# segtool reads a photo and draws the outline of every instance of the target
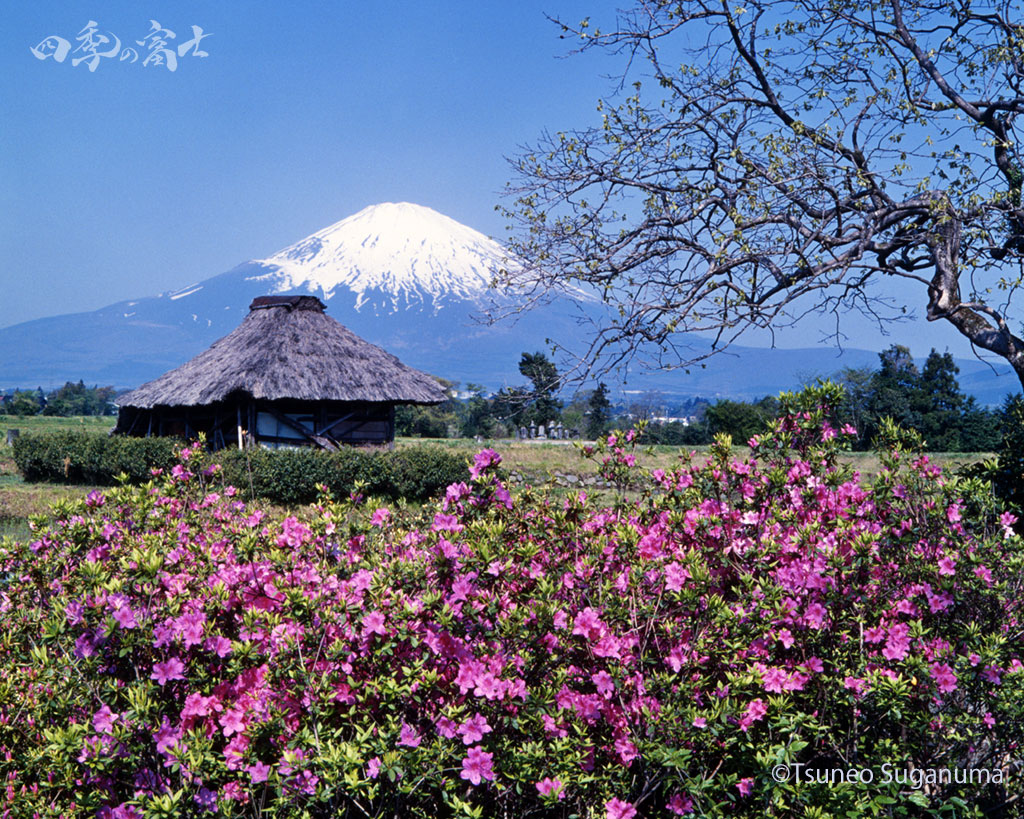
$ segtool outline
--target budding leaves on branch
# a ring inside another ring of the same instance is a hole
[[[984,300],[988,285],[1019,278],[1024,250],[1024,210],[1021,206],[1022,168],[1016,119],[1024,108],[1024,29],[1018,4],[948,9],[913,0],[823,6],[806,0],[759,0],[735,7],[702,0],[684,4],[640,2],[600,30],[563,22],[564,31],[580,38],[580,50],[604,50],[622,61],[616,92],[600,102],[601,125],[573,131],[567,145],[549,136],[524,152],[504,210],[513,227],[513,252],[524,262],[505,276],[536,291],[570,284],[601,292],[614,309],[593,328],[586,363],[604,369],[640,357],[657,366],[685,365],[697,360],[678,340],[687,331],[714,332],[719,351],[749,327],[785,327],[811,311],[843,314],[855,309],[882,322],[900,317],[909,307],[950,325],[978,348],[1003,357],[1024,379],[1024,342],[1014,332],[1012,299]],[[919,300],[910,306],[885,299],[874,286],[879,275],[906,277],[918,287]]]

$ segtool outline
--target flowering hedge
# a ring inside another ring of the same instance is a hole
[[[827,423],[838,390],[826,386],[782,399],[787,413],[743,461],[719,440],[709,461],[647,474],[641,495],[601,507],[582,493],[561,497],[505,489],[492,450],[477,455],[470,481],[450,485],[443,501],[414,519],[372,503],[324,501],[307,514],[272,520],[240,503],[195,448],[183,450],[181,464],[142,488],[121,487],[66,507],[35,542],[0,546],[0,814],[12,816],[165,817],[214,814],[237,816],[573,816],[618,819],[691,813],[715,817],[1009,814],[1021,781],[1012,766],[1021,753],[1024,658],[1020,602],[1024,547],[981,483],[949,479],[924,458],[894,450],[871,488],[837,464],[841,432]],[[612,435],[591,453],[614,481],[634,471],[628,436]],[[986,770],[986,782],[941,781],[941,769]],[[872,769],[872,782],[810,776],[810,772]],[[882,781],[884,765],[905,776]]]

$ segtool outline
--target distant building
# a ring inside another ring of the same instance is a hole
[[[344,444],[390,444],[394,437],[394,409],[397,404],[437,404],[448,398],[440,384],[429,375],[402,364],[396,357],[365,341],[325,314],[325,304],[313,296],[268,296],[255,299],[241,325],[204,352],[174,370],[116,399],[119,415],[115,433],[137,436],[174,435],[191,438],[204,431],[209,444],[216,449],[228,446],[315,446],[332,449]]]

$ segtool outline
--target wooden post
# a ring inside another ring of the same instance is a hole
[[[13,445],[15,439],[20,437],[20,429],[8,429],[6,433],[6,445],[11,446]]]
[[[244,450],[243,432],[241,410],[241,404],[240,402],[236,404],[237,427],[238,445],[239,450]]]

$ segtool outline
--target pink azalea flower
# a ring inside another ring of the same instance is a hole
[[[941,575],[946,575],[948,576],[955,575],[955,559],[949,556],[941,558],[938,562],[938,573]]]
[[[748,777],[743,779],[736,783],[736,787],[742,797],[747,797],[753,792],[753,779]]]
[[[673,561],[666,566],[665,571],[665,588],[669,591],[680,591],[684,588],[685,582],[690,578],[690,574],[687,568]]]
[[[666,806],[669,811],[677,815],[685,815],[694,811],[694,807],[693,800],[688,796],[680,794],[674,794]]]
[[[119,715],[115,713],[105,704],[93,715],[93,724],[94,728],[98,733],[105,734],[111,734],[114,722],[118,719]]]
[[[693,726],[699,728],[705,728],[707,724],[706,718],[702,717],[698,717],[693,720]]]
[[[436,726],[438,733],[443,737],[450,739],[454,738],[457,734],[457,726],[455,722],[447,717],[442,716],[437,719]]]
[[[1001,685],[1001,671],[996,667],[989,665],[982,670],[981,675],[985,680],[996,685]]]
[[[806,624],[812,628],[819,629],[822,627],[826,613],[826,610],[820,603],[814,602],[806,607],[803,619]]]
[[[559,799],[564,799],[563,784],[559,779],[547,777],[536,783],[536,787],[539,793],[543,796],[555,796]]]
[[[905,658],[909,651],[910,642],[909,633],[909,628],[906,624],[898,623],[889,628],[886,644],[882,651],[883,656],[890,660],[901,660]]]
[[[786,649],[789,649],[794,643],[794,637],[789,629],[782,629],[777,633],[777,637]]]
[[[983,565],[974,569],[974,574],[985,581],[987,585],[991,585],[993,581],[991,571]]]
[[[223,658],[229,655],[232,650],[230,639],[220,635],[208,637],[203,647],[215,654],[219,657]]]
[[[948,664],[944,664],[932,663],[930,670],[930,674],[936,682],[940,693],[949,693],[957,689],[957,678]]]
[[[463,767],[460,777],[471,782],[475,786],[479,785],[483,780],[491,781],[495,778],[492,766],[493,754],[485,752],[478,745],[469,749],[467,757],[462,760]]]
[[[882,626],[878,626],[874,627],[871,627],[864,630],[864,641],[873,643],[882,642],[885,638],[885,628]]]
[[[780,668],[769,668],[762,672],[762,679],[765,690],[770,693],[781,693],[784,689],[789,675]]]
[[[115,611],[113,617],[124,630],[137,628],[138,624],[134,613],[129,605],[123,605]]]
[[[741,730],[745,732],[757,721],[763,718],[767,712],[767,705],[759,698],[750,702],[744,714],[740,719],[738,724]]]
[[[866,689],[867,685],[866,681],[860,678],[848,676],[844,680],[844,686],[848,689],[852,690],[857,698],[861,697]]]
[[[492,729],[485,718],[477,712],[473,717],[465,722],[458,728],[458,732],[462,737],[464,744],[468,746],[481,740],[486,733],[490,733]]]
[[[221,715],[220,722],[225,736],[230,737],[232,733],[236,733],[240,734],[244,732],[247,724],[244,712],[242,708],[237,706],[225,712]]]
[[[184,665],[182,661],[175,656],[162,663],[156,663],[153,667],[151,678],[157,681],[161,686],[172,680],[179,680],[184,679],[183,673],[184,669]]]
[[[371,779],[377,778],[381,769],[381,761],[379,757],[375,757],[370,760],[367,766],[367,776]]]
[[[271,770],[271,766],[258,761],[254,765],[248,766],[246,770],[250,773],[251,783],[256,784],[267,781]]]
[[[385,627],[386,618],[384,614],[378,610],[374,610],[363,616],[363,636],[367,636],[373,633],[384,636],[388,633]]]
[[[987,711],[983,718],[985,724],[989,729],[995,726],[996,722],[991,713]]]
[[[602,697],[610,698],[615,689],[613,678],[603,669],[591,675],[591,681],[595,684],[597,691]]]
[[[633,819],[638,815],[635,806],[631,803],[626,802],[615,797],[606,803],[606,819]]]
[[[419,747],[421,743],[421,738],[415,728],[403,722],[399,739],[397,744],[413,748]]]

